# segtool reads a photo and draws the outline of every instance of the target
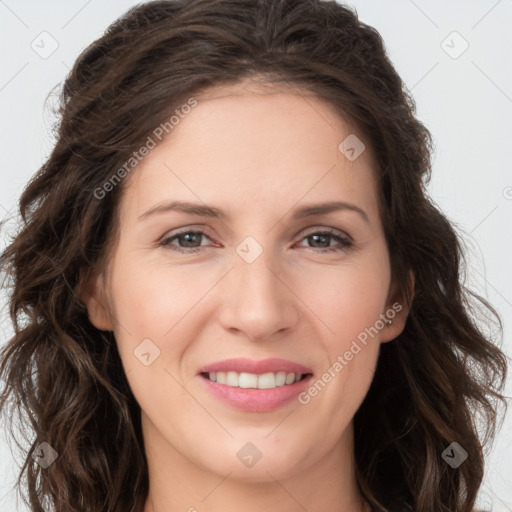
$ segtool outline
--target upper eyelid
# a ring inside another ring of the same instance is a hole
[[[209,234],[208,230],[203,227],[191,227],[184,228],[182,229],[177,227],[177,231],[167,232],[160,238],[161,241],[176,237],[180,235],[187,234],[192,232],[194,233],[199,232],[203,235],[211,239],[216,238]]]

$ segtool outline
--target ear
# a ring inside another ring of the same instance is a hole
[[[390,320],[392,324],[386,324],[380,333],[380,340],[382,343],[392,341],[401,334],[405,326],[406,322],[412,303],[414,296],[415,276],[411,270],[409,273],[409,281],[410,299],[408,303],[406,303],[402,300],[393,300],[397,297],[393,292],[386,305],[386,309],[382,316],[384,320],[388,319],[388,323]]]
[[[88,311],[88,316],[91,323],[99,330],[109,331],[113,331],[113,324],[107,301],[105,292],[104,279],[102,273],[94,273],[89,276],[82,287],[79,295],[81,300],[85,305]]]

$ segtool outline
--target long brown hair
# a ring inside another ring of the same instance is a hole
[[[6,385],[0,397],[0,409],[6,411],[9,404],[21,419],[30,446],[17,482],[20,486],[24,476],[30,510],[42,512],[44,502],[53,503],[56,511],[142,512],[148,491],[148,474],[140,423],[140,409],[129,388],[112,333],[97,330],[90,324],[80,293],[90,271],[104,265],[117,230],[117,209],[124,182],[111,184],[112,177],[179,106],[208,87],[236,83],[248,77],[314,93],[361,130],[376,156],[381,209],[396,296],[412,306],[404,331],[394,342],[383,344],[372,386],[354,419],[357,478],[362,492],[377,511],[471,512],[483,477],[483,446],[495,436],[497,412],[507,368],[506,358],[497,345],[501,330],[500,318],[490,305],[463,286],[463,245],[453,226],[428,197],[425,186],[430,176],[432,143],[430,133],[415,116],[415,104],[389,60],[378,31],[359,21],[355,12],[333,1],[311,0],[172,0],[145,3],[130,10],[81,53],[62,88],[58,138],[51,154],[20,197],[21,228],[0,257],[0,263],[10,295],[9,306],[15,334],[2,350],[0,373]],[[469,461],[454,469],[443,460],[442,452],[455,441],[468,453]],[[54,463],[44,469],[31,458],[41,442],[46,442],[59,454]],[[414,299],[408,285],[411,270],[415,277]]]

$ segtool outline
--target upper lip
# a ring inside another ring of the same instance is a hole
[[[255,360],[244,358],[233,358],[212,363],[205,366],[200,369],[198,373],[225,372],[231,371],[239,373],[249,373],[258,375],[272,372],[276,373],[282,371],[288,373],[303,374],[312,373],[312,370],[298,363],[282,359],[276,358],[261,360]]]

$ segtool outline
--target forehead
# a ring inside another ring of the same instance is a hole
[[[127,183],[124,206],[138,212],[163,199],[201,200],[206,203],[222,203],[236,212],[241,208],[270,208],[269,199],[274,201],[273,206],[283,208],[288,207],[305,197],[310,201],[354,199],[366,204],[366,208],[375,209],[376,193],[374,175],[375,166],[369,143],[358,131],[341,117],[330,104],[301,89],[270,88],[266,86],[242,84],[212,88],[194,97],[195,106],[175,118],[171,128],[167,125],[168,132],[161,141],[154,137],[156,145],[139,164]],[[340,143],[353,135],[365,143],[365,149],[357,159],[352,162],[340,149]]]

